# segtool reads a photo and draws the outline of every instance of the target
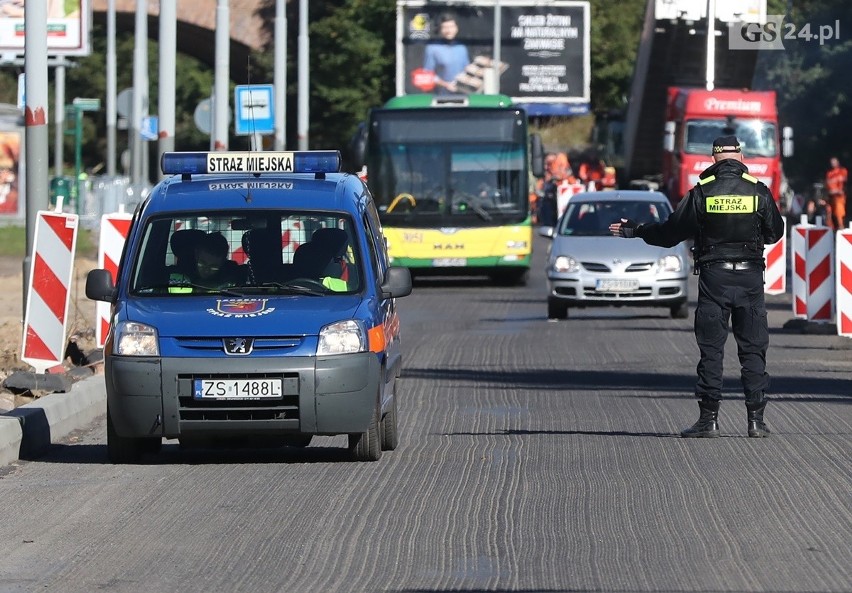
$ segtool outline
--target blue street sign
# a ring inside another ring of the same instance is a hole
[[[270,134],[274,133],[275,120],[274,116],[273,85],[267,84],[263,85],[239,85],[235,87],[235,135]]]

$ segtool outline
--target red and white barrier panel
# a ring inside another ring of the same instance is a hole
[[[585,191],[583,184],[577,183],[571,183],[567,180],[563,180],[557,187],[557,218],[561,217],[565,210],[571,198],[578,193]]]
[[[801,224],[792,226],[791,235],[792,283],[792,304],[794,317],[799,318],[807,318],[807,284],[805,260],[806,248],[805,230],[811,226],[807,221],[807,215],[803,215],[801,219]]]
[[[837,283],[836,287],[837,323],[837,331],[839,336],[852,337],[852,223],[849,228],[837,232],[835,237],[836,241],[836,269]]]
[[[128,213],[120,212],[101,216],[101,222],[99,244],[98,267],[110,271],[114,283],[116,282],[118,267],[122,251],[131,225],[132,215]],[[111,304],[99,301],[96,304],[96,347],[102,348],[109,330]]]
[[[764,251],[764,257],[766,265],[764,293],[774,295],[786,293],[787,248],[786,229],[786,218],[782,217],[784,224],[785,231],[780,240],[774,244],[765,246]]]
[[[832,231],[829,227],[813,225],[804,229],[806,248],[805,259],[807,320],[812,321],[829,322],[833,319],[834,301],[834,283],[833,254],[834,240]]]
[[[37,216],[28,285],[21,360],[33,366],[38,374],[61,364],[64,359],[67,317],[78,226],[78,215],[58,212],[38,211]]]

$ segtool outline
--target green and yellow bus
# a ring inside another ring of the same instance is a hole
[[[543,149],[538,135],[529,135],[526,111],[512,105],[511,97],[503,95],[440,96],[427,94],[395,97],[382,108],[373,109],[357,145],[358,161],[366,166],[369,187],[376,201],[393,264],[408,267],[413,274],[440,274],[487,275],[500,284],[526,283],[532,252],[532,231],[529,196],[530,170],[535,177],[543,175]]]

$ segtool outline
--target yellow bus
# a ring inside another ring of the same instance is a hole
[[[524,284],[528,276],[532,251],[532,230],[529,195],[530,169],[534,176],[543,176],[543,150],[540,137],[529,134],[526,112],[513,105],[510,97],[503,95],[442,96],[425,94],[401,96],[388,101],[383,108],[373,109],[359,139],[356,160],[365,165],[368,184],[376,202],[393,264],[408,267],[413,275],[487,275],[500,284]]]

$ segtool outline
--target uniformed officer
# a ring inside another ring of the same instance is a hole
[[[694,238],[695,273],[699,274],[699,291],[694,328],[700,355],[697,371],[696,395],[699,399],[700,417],[694,425],[680,432],[682,437],[719,437],[718,412],[722,395],[723,356],[730,318],[737,343],[747,414],[749,437],[765,437],[771,434],[763,419],[769,378],[765,371],[765,357],[768,346],[768,331],[764,297],[764,245],[776,243],[784,232],[783,220],[769,189],[757,179],[751,176],[742,161],[741,147],[736,136],[723,136],[715,140],[712,147],[714,164],[701,173],[698,183],[682,200],[673,214],[665,222],[638,225],[627,218],[609,226],[613,235],[642,238],[648,244],[669,247],[689,238]]]

